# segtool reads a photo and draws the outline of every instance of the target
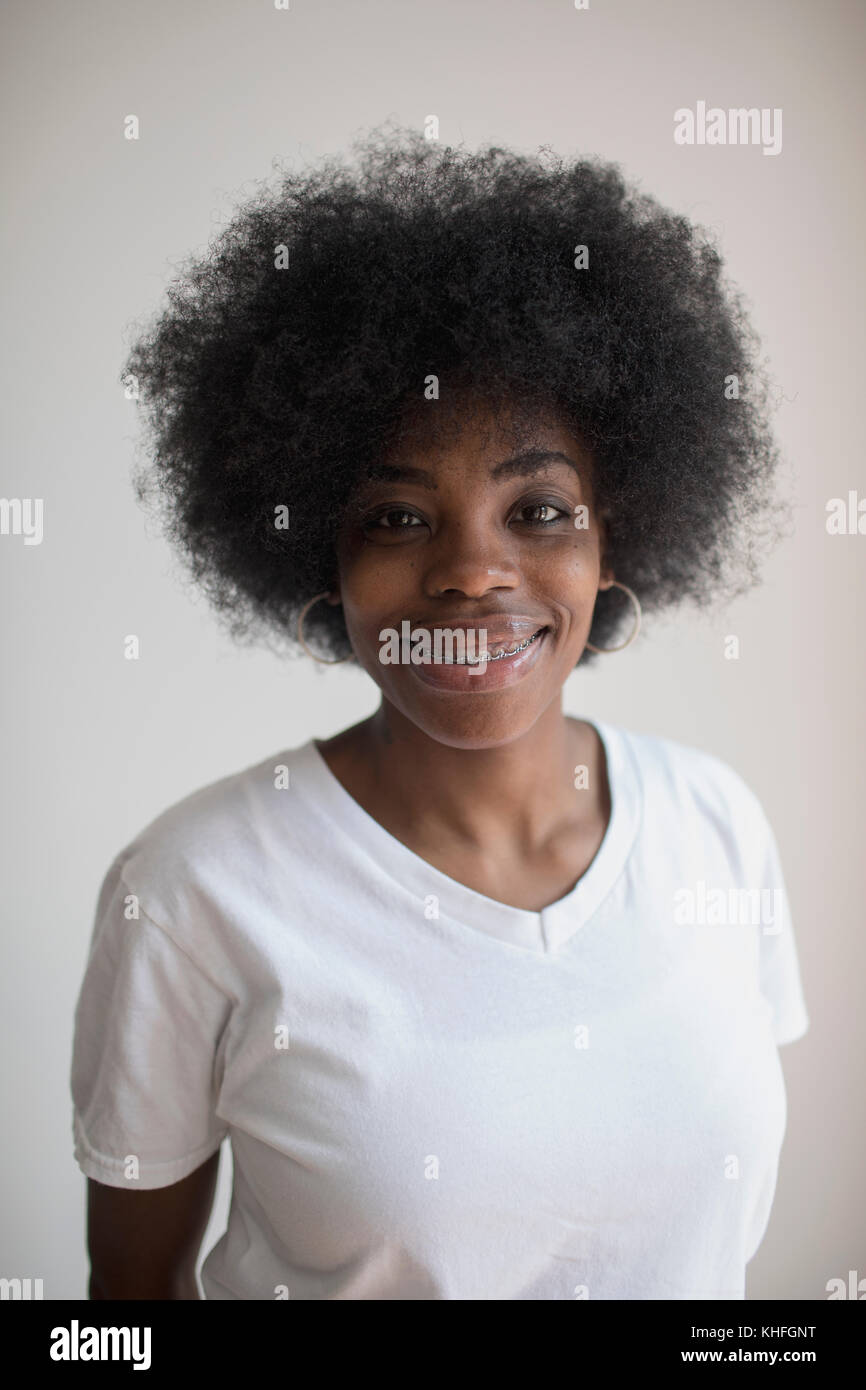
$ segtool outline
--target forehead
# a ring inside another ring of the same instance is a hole
[[[450,394],[448,399],[416,402],[404,411],[380,455],[372,462],[366,473],[367,478],[391,480],[422,474],[414,480],[430,485],[437,473],[461,467],[488,473],[496,479],[531,473],[558,464],[570,467],[586,478],[589,472],[589,453],[577,432],[552,402],[497,395],[464,392]]]

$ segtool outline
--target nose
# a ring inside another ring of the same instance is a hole
[[[457,593],[469,597],[479,597],[496,588],[515,589],[522,584],[522,574],[517,560],[516,549],[510,542],[511,538],[491,528],[483,528],[464,521],[440,528],[433,545],[427,549],[427,563],[424,578],[425,592],[435,597],[449,593]]]

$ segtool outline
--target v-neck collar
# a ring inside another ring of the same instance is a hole
[[[585,873],[565,896],[536,913],[499,902],[446,875],[392,835],[351,796],[329,767],[313,738],[295,750],[291,773],[296,785],[312,794],[337,829],[349,836],[372,857],[379,869],[422,899],[436,895],[439,913],[518,947],[546,954],[557,949],[591,917],[621,874],[637,834],[643,808],[643,791],[639,768],[624,731],[605,722],[592,721],[605,751],[611,799],[611,815],[602,843]]]

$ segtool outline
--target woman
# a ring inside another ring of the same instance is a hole
[[[629,645],[646,610],[743,586],[767,529],[775,455],[752,337],[736,296],[723,286],[719,256],[685,220],[630,192],[611,166],[440,148],[399,129],[371,137],[352,168],[335,162],[291,176],[244,207],[215,246],[171,287],[169,307],[132,350],[127,374],[150,412],[153,470],[138,477],[140,496],[160,495],[171,534],[235,635],[292,638],[318,661],[360,665],[382,691],[376,713],[331,738],[297,743],[171,806],[119,853],[105,877],[77,1012],[72,1078],[76,1159],[89,1180],[91,1297],[196,1298],[195,1261],[212,1201],[219,1145],[230,1137],[235,1172],[229,1226],[202,1266],[207,1299],[737,1299],[769,1216],[786,1116],[778,1048],[808,1028],[776,842],[754,793],[726,763],[679,742],[563,715],[561,693],[568,674]]]

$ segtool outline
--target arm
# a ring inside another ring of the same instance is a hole
[[[87,1235],[91,1270],[88,1295],[91,1300],[138,1299],[191,1300],[199,1298],[195,1275],[196,1262],[213,1203],[220,1153],[219,1148],[204,1164],[179,1182],[166,1187],[141,1191],[112,1187],[88,1178]]]

